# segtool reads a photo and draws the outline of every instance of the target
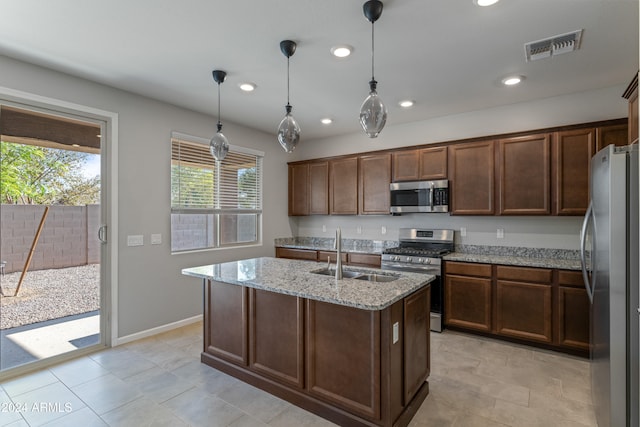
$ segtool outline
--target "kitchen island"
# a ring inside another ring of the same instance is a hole
[[[184,269],[183,274],[204,279],[204,337],[202,362],[343,426],[406,426],[429,392],[430,344],[429,328],[430,282],[435,277],[423,274],[392,272],[353,267],[345,268],[345,279],[337,280],[327,272],[327,264],[305,261],[271,258],[258,258]]]

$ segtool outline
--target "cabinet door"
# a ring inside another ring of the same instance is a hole
[[[487,332],[491,332],[491,298],[492,280],[488,278],[471,277],[454,275],[447,274],[445,280],[445,290],[444,294],[445,304],[445,324],[448,325]]]
[[[381,264],[381,255],[372,254],[354,253],[349,253],[348,260],[349,265],[369,266],[368,267],[380,268]]]
[[[550,134],[540,134],[499,140],[497,144],[498,168],[498,214],[503,215],[547,215],[551,213],[550,192],[550,145]]]
[[[318,251],[318,262],[326,262],[328,261],[335,264],[337,261],[337,252],[333,251]],[[346,253],[342,253],[341,256],[342,263],[346,264],[348,259],[348,254]]]
[[[493,215],[495,211],[494,206],[494,165],[495,161],[493,140],[474,143],[467,143],[448,146],[448,165],[450,184],[451,214],[464,215]]]
[[[558,275],[558,339],[559,345],[564,347],[586,351],[589,351],[590,335],[590,305],[587,293],[584,286],[581,272],[559,270]]]
[[[590,163],[591,158],[595,152],[595,138],[596,134],[594,128],[576,130],[560,132],[556,132],[553,137],[553,174],[554,214],[561,215],[585,215],[589,202],[589,185]]]
[[[416,181],[420,179],[420,161],[419,150],[406,150],[402,151],[392,153],[393,169],[393,182],[410,181]]]
[[[520,282],[504,280],[496,280],[496,334],[546,343],[552,343],[552,329],[551,325],[552,315],[552,286],[549,284]]]
[[[438,180],[447,179],[447,149],[446,145],[441,147],[427,148],[419,150],[420,173],[419,180]]]
[[[424,383],[429,375],[430,371],[430,287],[417,292],[404,299],[404,357],[405,361],[404,384],[404,402],[409,402]]]
[[[244,366],[248,365],[248,328],[247,321],[248,299],[247,287],[239,286],[208,280],[205,291],[205,311],[204,318],[208,320],[204,327],[204,351],[233,363]]]
[[[304,322],[303,315],[303,299],[296,297],[262,290],[250,289],[249,337],[250,355],[250,368],[275,380],[300,389],[304,388],[303,377],[304,364],[303,355],[304,338],[303,329]]]
[[[609,145],[622,146],[627,145],[632,141],[629,141],[629,130],[626,124],[607,126],[597,128],[597,147],[596,152]]]
[[[364,310],[307,299],[307,316],[306,329],[307,343],[306,366],[307,389],[310,394],[356,414],[373,419],[379,419],[381,414],[380,395],[380,312]]]
[[[359,192],[358,190],[359,201],[358,212],[361,214],[390,214],[390,194],[391,172],[391,154],[380,154],[363,156],[359,157]]]
[[[330,214],[345,214],[356,215],[358,212],[358,157],[352,157],[333,159],[329,161],[329,196]]]
[[[289,202],[288,211],[289,216],[294,216],[309,215],[309,164],[307,163],[288,165],[288,173],[289,183],[288,188],[289,192],[288,197]]]
[[[309,164],[309,215],[327,215],[329,212],[329,200],[328,191],[329,187],[328,180],[328,162],[314,162]]]

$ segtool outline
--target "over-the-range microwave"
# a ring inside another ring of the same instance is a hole
[[[448,180],[436,180],[434,181],[419,181],[390,183],[390,213],[395,214],[423,212],[449,212],[449,195]]]

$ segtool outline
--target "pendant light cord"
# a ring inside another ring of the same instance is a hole
[[[372,56],[371,54],[372,62],[372,81],[375,81],[374,72],[374,57],[375,53],[374,44],[374,31],[375,25],[374,27],[374,22],[372,22],[371,42],[372,50]]]
[[[291,105],[290,104],[289,94],[290,92],[290,79],[289,75],[290,71],[289,72],[290,62],[290,58],[291,57],[287,56],[287,106]]]
[[[217,127],[218,125],[218,131],[220,131],[222,126],[221,120],[220,95],[220,83],[218,83],[218,122]]]

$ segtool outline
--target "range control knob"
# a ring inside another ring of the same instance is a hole
[[[407,257],[406,260],[406,262],[410,263],[411,261],[412,263],[412,258],[411,257]]]
[[[422,264],[422,262],[423,264],[425,260],[422,258],[418,258],[417,262]]]
[[[399,259],[399,256],[392,256],[392,260],[395,261],[399,261],[400,257]]]
[[[432,260],[431,259],[427,259],[425,260],[426,262],[425,263],[427,264],[431,264]]]

